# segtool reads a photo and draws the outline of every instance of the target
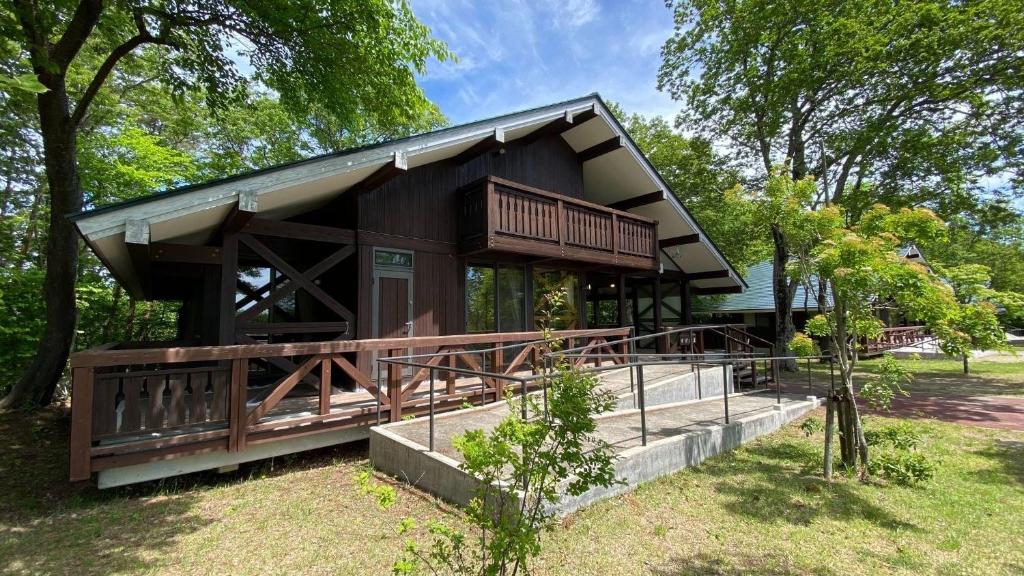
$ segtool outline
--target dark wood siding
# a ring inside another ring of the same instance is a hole
[[[455,166],[447,162],[440,162],[412,169],[408,173],[395,178],[376,190],[362,194],[358,201],[359,229],[407,237],[453,243],[457,242],[458,188],[488,175],[497,176],[574,198],[581,198],[583,193],[582,168],[574,152],[557,134],[525,146],[514,141],[506,145],[504,154],[493,152],[481,155],[460,166]]]

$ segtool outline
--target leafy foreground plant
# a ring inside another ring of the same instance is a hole
[[[540,553],[541,532],[554,527],[555,509],[562,493],[578,496],[597,486],[607,487],[615,483],[612,447],[595,437],[595,415],[611,410],[614,402],[610,394],[597,388],[597,379],[563,363],[552,372],[546,394],[546,411],[538,394],[525,398],[527,418],[522,418],[523,400],[508,396],[509,413],[491,433],[474,430],[454,439],[453,444],[463,457],[462,468],[480,480],[479,492],[467,509],[468,520],[478,532],[474,539],[438,521],[429,525],[432,543],[424,549],[411,540],[406,541],[404,555],[394,565],[392,573],[402,575],[426,573],[448,574],[512,575],[528,571],[528,562]],[[405,534],[415,526],[406,520],[398,529]]]

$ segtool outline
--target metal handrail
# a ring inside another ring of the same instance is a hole
[[[755,352],[731,353],[649,353],[636,351],[635,343],[642,339],[662,337],[667,334],[709,329],[713,326],[691,326],[624,340],[633,345],[628,355],[629,361],[603,366],[590,366],[584,370],[588,373],[629,369],[633,383],[641,422],[641,444],[647,446],[647,433],[644,367],[662,365],[691,365],[691,372],[696,366],[698,399],[702,398],[700,381],[701,365],[722,366],[722,387],[725,424],[730,422],[728,367],[737,362],[760,361],[771,362],[773,379],[775,383],[776,404],[781,405],[781,380],[778,373],[778,361],[805,359],[808,364],[808,391],[813,393],[810,376],[810,361],[828,359],[830,366],[830,391],[834,391],[834,359],[831,355],[805,356],[780,356]],[[547,368],[542,374],[518,375],[443,366],[414,361],[414,358],[437,355],[411,355],[407,357],[378,358],[378,364],[391,364],[429,370],[429,451],[435,451],[435,401],[436,371],[441,371],[481,378],[481,405],[486,405],[486,379],[511,381],[519,384],[522,418],[528,418],[526,397],[531,383],[540,381],[544,402],[544,417],[548,417],[547,408],[547,389],[555,359],[623,359],[624,354],[594,353],[586,352],[593,347],[588,345],[565,350],[549,352],[544,355]],[[382,407],[380,382],[377,384],[377,420],[380,425]],[[746,393],[737,393],[734,380],[733,395]]]

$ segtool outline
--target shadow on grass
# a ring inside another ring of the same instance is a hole
[[[724,508],[733,514],[768,524],[783,522],[799,526],[809,526],[816,518],[827,518],[831,520],[864,520],[886,530],[919,531],[918,527],[903,520],[865,498],[863,486],[855,480],[842,477],[838,471],[833,482],[827,483],[821,477],[822,452],[809,440],[783,439],[763,440],[751,443],[724,458],[710,460],[701,465],[701,471],[716,480],[715,491],[724,497]]]
[[[1005,439],[996,439],[991,445],[982,450],[977,451],[973,453],[991,460],[995,468],[976,472],[975,476],[988,483],[1001,485],[1005,485],[1008,478],[1024,486],[1024,441]]]
[[[53,574],[136,573],[155,570],[172,558],[176,541],[202,530],[215,520],[202,511],[210,499],[203,493],[256,478],[280,475],[297,470],[326,466],[341,460],[366,461],[366,444],[326,449],[242,466],[238,472],[230,474],[202,473],[101,491],[91,482],[67,482],[67,417],[53,410],[30,413],[0,413],[0,565],[0,572]]]
[[[652,573],[661,576],[681,576],[685,575],[700,576],[739,576],[744,575],[777,576],[814,574],[812,575],[828,576],[837,573],[828,567],[820,566],[810,569],[803,567],[797,567],[785,556],[776,554],[760,555],[751,554],[740,551],[731,551],[727,557],[704,552],[685,557],[674,557],[661,566],[652,569]]]

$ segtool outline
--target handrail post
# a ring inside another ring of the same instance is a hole
[[[429,372],[430,376],[429,401],[429,452],[435,452],[435,407],[434,403],[435,387],[435,369],[431,368]]]
[[[524,421],[528,418],[527,403],[527,382],[525,378],[520,378],[521,411],[522,417]]]
[[[246,443],[246,434],[248,425],[247,418],[247,404],[248,358],[237,358],[232,361],[230,397],[231,401],[229,411],[230,415],[229,426],[230,431],[229,442],[229,452],[235,452],[244,451]]]
[[[402,397],[401,388],[402,366],[392,362],[389,362],[387,372],[387,390],[390,403],[389,422],[397,422],[401,420],[402,412]],[[389,350],[389,356],[396,356],[397,350]]]
[[[73,482],[87,480],[91,477],[91,461],[92,419],[94,387],[94,368],[73,368],[72,375],[71,428],[69,450],[69,480]]]
[[[809,356],[807,359],[807,373],[808,391],[808,395],[814,394],[813,393],[811,374],[811,359]]]
[[[382,399],[381,395],[382,379],[382,364],[378,359],[377,363],[376,380],[376,425],[381,426]]]
[[[724,361],[722,362],[723,388],[723,392],[725,415],[725,423],[729,425],[729,404],[728,397],[729,399],[728,380],[728,363]]]
[[[781,404],[781,380],[780,376],[781,374],[778,361],[774,361],[773,364],[773,368],[776,386],[777,404]]]
[[[637,365],[638,371],[638,403],[640,411],[641,427],[641,434],[642,446],[647,446],[647,427],[646,420],[645,399],[644,388],[643,363]]]

